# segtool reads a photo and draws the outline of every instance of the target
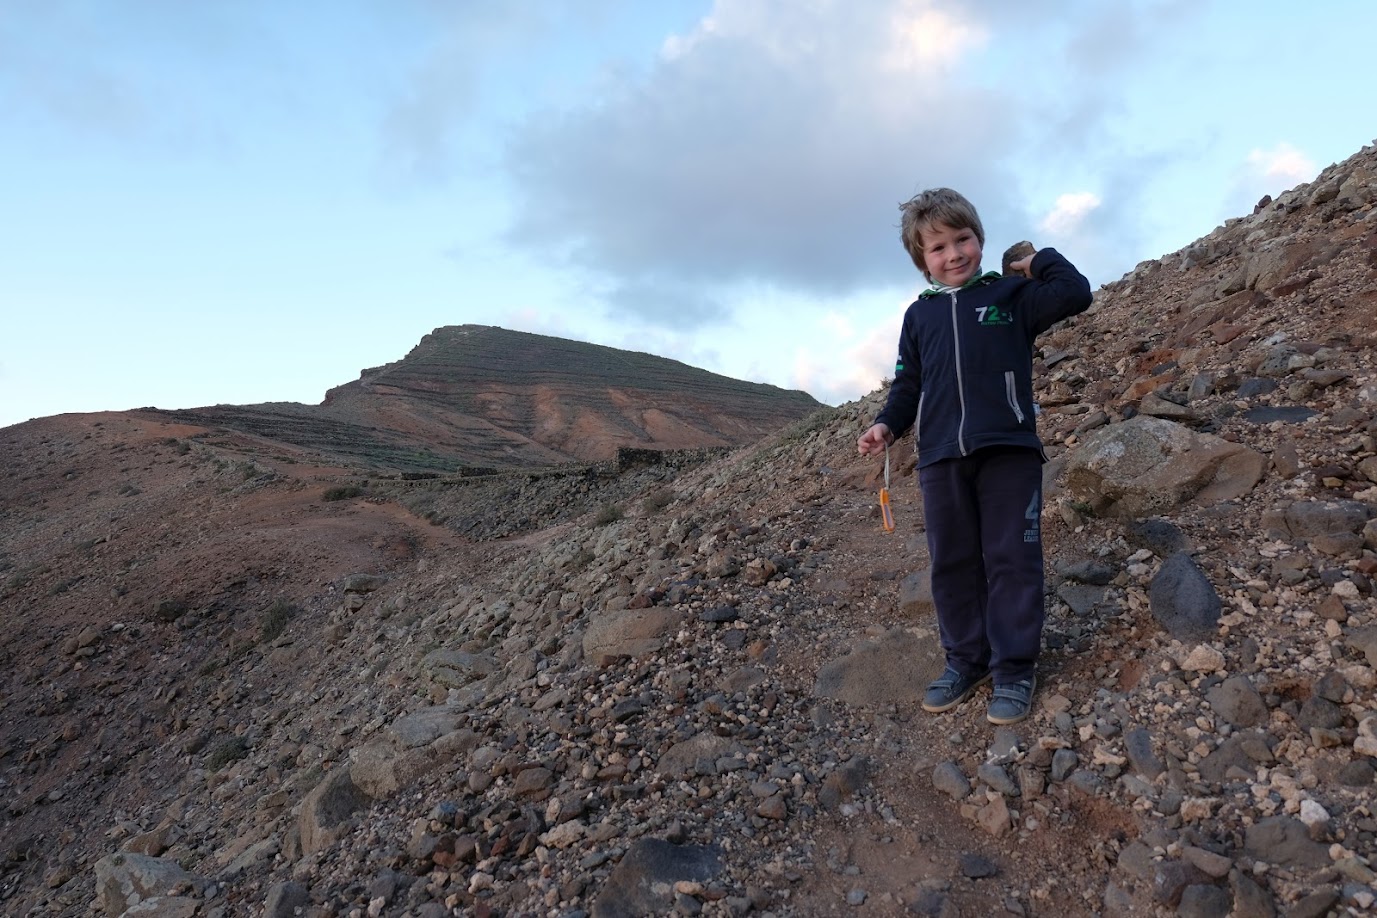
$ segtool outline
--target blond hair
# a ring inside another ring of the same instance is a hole
[[[982,247],[985,241],[983,227],[975,207],[964,196],[949,188],[936,188],[923,191],[898,207],[902,212],[901,225],[901,239],[915,265],[925,278],[932,280],[923,255],[921,229],[940,223],[957,230],[968,229],[973,231]]]

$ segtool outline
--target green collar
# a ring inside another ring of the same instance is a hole
[[[1001,273],[989,271],[974,276],[959,287],[954,287],[947,285],[935,284],[920,294],[920,299],[985,285],[1001,278]]]

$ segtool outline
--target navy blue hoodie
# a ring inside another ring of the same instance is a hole
[[[1032,398],[1032,347],[1035,337],[1060,320],[1087,310],[1093,300],[1088,280],[1052,248],[1039,250],[1031,262],[1032,279],[985,274],[950,292],[925,291],[906,311],[900,336],[898,362],[886,405],[876,420],[898,437],[916,422],[915,439],[920,468],[950,458],[963,457],[980,448],[997,445],[1027,446],[1041,451]]]

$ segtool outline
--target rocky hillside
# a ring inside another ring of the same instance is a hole
[[[60,418],[7,429],[0,564],[5,565],[0,776],[5,801],[0,904],[6,914],[307,915],[1071,915],[1310,916],[1371,914],[1377,899],[1377,606],[1377,365],[1372,318],[1377,286],[1377,149],[1371,147],[1244,217],[1098,291],[1094,308],[1044,337],[1038,355],[1042,431],[1052,457],[1043,529],[1048,558],[1048,620],[1034,717],[1009,729],[989,726],[984,693],[940,717],[922,713],[916,699],[941,662],[925,580],[922,512],[907,468],[895,489],[898,533],[882,533],[875,508],[878,464],[855,456],[855,439],[883,401],[883,392],[809,418],[713,461],[589,476],[390,482],[286,460],[254,438],[203,434],[154,415]],[[458,534],[451,524],[517,509],[530,521],[521,532]],[[428,523],[395,503],[402,488],[433,497]]]
[[[399,362],[363,371],[359,380],[331,389],[320,406],[280,403],[251,406],[222,406],[164,413],[179,422],[251,434],[332,462],[392,472],[449,472],[478,469],[540,468],[573,462],[608,460],[622,447],[670,450],[741,445],[815,410],[820,404],[805,393],[733,379],[653,355],[492,327],[468,325],[435,329]]]

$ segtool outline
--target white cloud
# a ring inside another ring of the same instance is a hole
[[[524,306],[498,315],[496,321],[499,326],[504,328],[538,334],[568,338],[577,338],[578,330],[562,314],[528,306]]]
[[[835,311],[830,311],[822,317],[819,324],[823,331],[837,340],[846,340],[855,337],[855,329],[849,316]]]
[[[1063,194],[1058,197],[1052,209],[1040,222],[1040,229],[1056,237],[1066,238],[1076,235],[1089,215],[1102,205],[1100,196],[1090,192],[1083,191]]]
[[[776,60],[815,61],[821,58],[837,61],[858,57],[877,58],[888,69],[931,72],[959,61],[966,52],[985,43],[990,32],[970,18],[966,7],[943,0],[885,0],[861,4],[828,0],[806,4],[784,0],[717,0],[712,10],[688,34],[666,38],[660,52],[666,60],[685,58],[716,42],[742,42]],[[857,48],[838,38],[866,37],[868,46]]]
[[[1247,156],[1247,165],[1254,176],[1271,183],[1281,190],[1312,179],[1317,171],[1315,163],[1301,151],[1286,142],[1281,142],[1269,150],[1253,149]]]
[[[1037,234],[1103,236],[1104,262],[1132,264],[1118,249],[1133,243],[1145,155],[1106,141],[1106,124],[1122,110],[1111,83],[1079,79],[1081,70],[1045,65],[1078,43],[1086,29],[1102,40],[1121,19],[1088,16],[1097,8],[1084,0],[1072,12],[1050,0],[866,0],[718,0],[693,27],[661,40],[658,55],[647,67],[604,70],[605,79],[571,107],[538,111],[513,125],[504,165],[518,197],[504,242],[606,279],[609,291],[695,290],[696,305],[671,296],[613,296],[604,302],[622,317],[703,327],[723,321],[722,304],[744,287],[771,286],[785,293],[828,300],[906,282],[911,270],[898,240],[896,205],[926,187],[952,186],[974,201],[994,239],[1011,241]],[[1130,31],[1113,39],[1114,55],[1147,54],[1172,28],[1158,14],[1183,0],[1135,0]],[[1115,211],[1085,191],[1062,199],[1041,230],[1030,206],[1051,188],[1090,182]]]
[[[893,16],[891,29],[892,45],[884,60],[891,69],[914,71],[930,74],[957,62],[970,51],[985,44],[989,36],[988,30],[978,24],[963,20],[956,14],[942,10],[929,0],[908,0],[899,5]]]
[[[766,289],[830,302],[906,282],[912,271],[898,242],[896,204],[923,188],[944,185],[962,190],[979,208],[994,251],[1019,238],[1061,246],[1098,283],[1141,260],[1156,201],[1169,199],[1155,176],[1202,153],[1196,134],[1164,135],[1155,143],[1122,131],[1126,119],[1147,116],[1124,95],[1140,83],[1163,78],[1183,18],[1198,15],[1186,0],[1138,0],[1106,11],[1087,0],[866,0],[717,0],[699,21],[659,41],[657,55],[632,65],[605,60],[591,86],[561,89],[562,108],[536,102],[511,113],[497,181],[515,193],[500,242],[587,280],[589,305],[621,321],[691,331],[729,324],[742,289]],[[1278,156],[1267,168],[1285,169],[1293,160]]]
[[[481,52],[451,35],[439,38],[436,46],[411,76],[407,85],[382,118],[381,130],[384,167],[397,169],[406,176],[434,181],[447,178],[458,157],[457,137],[474,102]]]
[[[858,337],[850,319],[841,319],[849,333],[845,340],[832,334],[839,318],[833,315],[825,316],[819,324],[821,332],[796,349],[789,386],[804,390],[825,403],[835,404],[856,399],[871,392],[893,376],[903,310],[901,306],[887,320],[875,324]]]
[[[896,61],[915,64],[924,52],[946,67],[975,53],[982,34],[953,0],[894,0],[866,3],[718,0],[710,15],[683,37],[664,42],[660,57],[647,72],[626,76],[578,109],[542,112],[518,125],[508,149],[508,165],[521,201],[507,239],[513,246],[567,253],[575,267],[615,277],[626,287],[706,285],[722,293],[757,282],[824,297],[891,283],[908,272],[897,231],[897,204],[925,186],[946,185],[963,189],[981,203],[985,221],[1002,223],[1016,204],[1008,193],[1007,156],[1019,147],[1018,101],[978,81],[944,75],[924,80],[893,70]],[[703,323],[718,317],[708,309],[678,318]],[[945,117],[961,129],[934,134],[933,123]],[[909,30],[895,33],[896,19]]]
[[[1292,144],[1282,141],[1269,148],[1254,148],[1235,166],[1232,181],[1228,184],[1219,204],[1219,217],[1223,219],[1246,213],[1265,195],[1275,196],[1299,184],[1313,179],[1319,170],[1311,158]]]

